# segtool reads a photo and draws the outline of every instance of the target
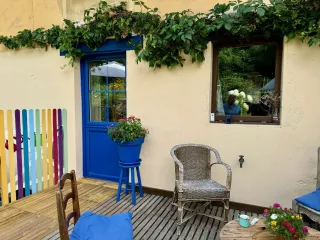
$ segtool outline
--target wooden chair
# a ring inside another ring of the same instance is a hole
[[[73,217],[75,225],[80,216],[80,209],[78,195],[77,185],[75,171],[73,170],[69,173],[64,174],[58,184],[58,188],[56,192],[56,198],[58,218],[60,235],[60,239],[63,240],[69,240],[68,228],[69,228],[70,221]],[[63,196],[62,190],[64,187],[65,183],[67,179],[71,180],[71,189],[72,191]],[[67,204],[69,199],[72,199],[73,209],[71,213],[66,216],[66,212]]]

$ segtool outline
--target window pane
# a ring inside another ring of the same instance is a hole
[[[106,90],[106,76],[104,72],[104,66],[105,66],[107,62],[105,60],[102,60],[98,61],[93,61],[89,62],[89,89],[92,90]]]
[[[91,92],[89,93],[90,99],[90,121],[98,121],[96,122],[106,121],[106,99],[107,93],[105,92]]]
[[[218,59],[219,67],[217,91],[217,115],[230,115],[253,116],[266,116],[274,114],[275,108],[278,112],[278,101],[274,98],[275,82],[276,46],[273,44],[266,44],[264,45],[256,45],[241,47],[228,47],[219,49],[219,54]]]
[[[93,61],[89,62],[89,77],[90,121],[96,121],[117,122],[121,118],[126,117],[126,76],[125,59],[117,59],[113,60],[101,60]]]
[[[126,96],[125,92],[109,92],[108,94],[108,98],[109,114],[108,118],[110,122],[116,122],[120,119],[126,117]]]

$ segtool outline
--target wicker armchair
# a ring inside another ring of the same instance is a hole
[[[294,199],[292,202],[292,209],[296,212],[300,214],[303,214],[307,216],[319,226],[320,222],[320,212],[314,209],[308,207],[298,202]],[[317,190],[320,186],[320,146],[318,149],[318,154],[317,173],[317,178],[314,179],[318,181],[316,183],[316,188]],[[320,202],[320,199],[319,200]]]
[[[172,204],[178,207],[177,219],[178,223],[177,228],[177,234],[180,235],[181,231],[181,225],[197,214],[203,215],[223,221],[227,222],[229,207],[230,192],[231,188],[232,172],[230,166],[223,162],[222,162],[218,151],[208,146],[196,144],[185,144],[176,146],[171,150],[171,154],[175,163],[175,174],[176,176],[175,187]],[[211,179],[211,167],[216,164],[219,164],[225,166],[227,171],[226,187],[220,184]],[[200,212],[200,210],[207,207],[213,201],[221,201],[224,205],[224,217],[220,218],[215,216],[205,214]],[[190,209],[184,205],[189,202],[205,202],[199,209]],[[191,211],[193,213],[183,219],[183,210]],[[215,156],[216,162],[211,161],[211,155]]]

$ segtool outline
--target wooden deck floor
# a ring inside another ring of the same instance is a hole
[[[183,227],[181,235],[179,238],[176,234],[176,208],[173,207],[172,212],[170,209],[171,198],[147,194],[145,194],[144,198],[137,197],[137,203],[135,206],[131,205],[131,196],[130,195],[122,195],[122,198],[120,202],[116,203],[114,198],[99,204],[92,209],[93,212],[105,215],[112,215],[118,213],[129,211],[133,212],[133,216],[132,220],[134,227],[134,239],[140,240],[175,240],[179,239],[198,240],[207,240],[219,239],[219,234],[222,227],[223,223],[214,219],[199,215],[189,220]],[[212,209],[207,209],[205,213],[211,213],[222,218],[223,208],[214,206]],[[56,231],[48,236],[44,240],[54,240],[59,239],[59,232]],[[238,215],[240,211],[238,210],[231,209],[228,218],[231,220]],[[258,215],[241,211],[241,213],[245,213],[251,216],[256,216]],[[74,226],[70,226],[69,231],[71,233]],[[190,206],[194,207],[198,204],[193,204]]]
[[[53,187],[38,193],[22,199],[8,205],[0,207],[0,240],[7,240],[24,239],[28,240],[33,239],[41,239],[53,232],[58,228],[55,194],[56,186]],[[106,200],[114,197],[116,193],[116,189],[114,185],[101,181],[86,179],[78,180],[78,187],[81,211],[94,208],[98,204]],[[66,184],[65,191],[70,191],[70,183],[69,180]]]
[[[82,179],[78,181],[78,187],[80,203],[80,208],[82,213],[89,209],[94,212],[105,215],[110,215],[127,211],[133,211],[134,239],[155,240],[153,239],[165,240],[187,239],[190,240],[207,240],[219,239],[218,235],[223,224],[219,221],[199,215],[189,220],[183,227],[181,237],[176,236],[176,207],[171,212],[170,207],[171,199],[165,197],[145,194],[144,198],[137,197],[137,203],[135,206],[131,205],[131,195],[122,195],[121,201],[116,204],[115,197],[117,185],[111,183],[88,179]],[[0,208],[0,240],[31,239],[59,239],[56,208],[55,195],[56,186]],[[206,213],[210,213],[221,217],[223,212],[223,208],[214,206],[215,207],[206,210]],[[228,217],[230,221],[239,214],[240,210],[231,209]],[[70,186],[68,182],[64,191],[70,191]],[[240,212],[255,216],[257,215],[247,212]],[[67,211],[70,211],[71,204],[69,204]],[[197,205],[192,203],[191,208]],[[70,231],[71,233],[73,228],[71,224]]]

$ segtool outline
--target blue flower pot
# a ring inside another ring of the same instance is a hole
[[[138,138],[131,142],[127,142],[123,143],[119,142],[116,142],[117,146],[118,154],[119,152],[120,161],[124,163],[135,163],[139,161],[141,149],[144,142],[144,138]]]

